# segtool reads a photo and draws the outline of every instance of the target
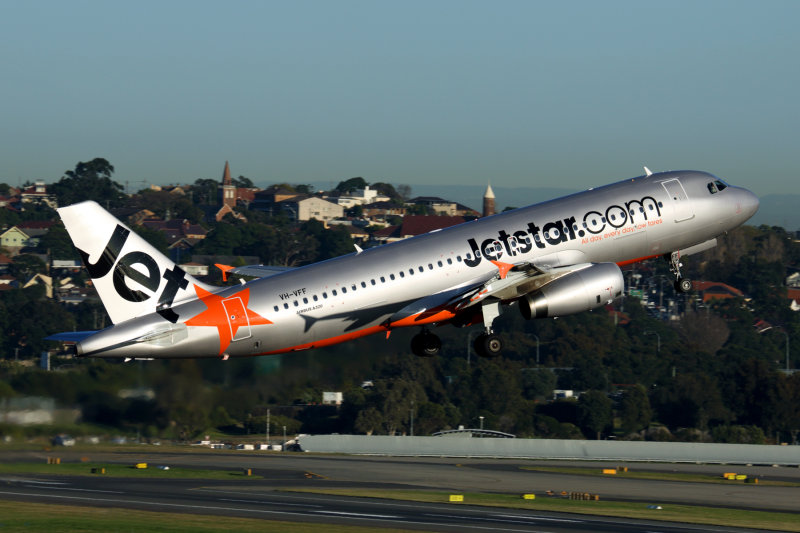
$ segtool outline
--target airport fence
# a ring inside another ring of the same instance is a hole
[[[396,456],[434,456],[590,460],[715,463],[733,464],[784,465],[800,466],[800,446],[630,441],[598,441],[576,440],[445,437],[379,436],[354,435],[307,435],[299,437],[299,444],[303,451]]]

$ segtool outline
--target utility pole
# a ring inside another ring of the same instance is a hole
[[[267,445],[269,445],[270,437],[270,411],[268,408],[267,412],[266,429],[266,441]]]

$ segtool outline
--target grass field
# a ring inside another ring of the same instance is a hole
[[[100,508],[0,501],[0,532],[42,532],[105,533],[109,532],[156,533],[202,533],[240,531],[257,531],[267,533],[284,533],[290,531],[294,533],[369,533],[373,528],[324,524],[314,524],[191,514],[164,513],[110,508]],[[398,529],[388,529],[380,531],[399,533],[407,531]]]
[[[614,475],[602,474],[603,467],[588,468],[584,467],[551,467],[550,466],[523,466],[519,469],[532,472],[555,473],[589,476],[600,476],[614,478],[621,478],[651,480],[722,484],[731,485],[744,483],[744,481],[733,481],[724,479],[720,476],[675,472],[663,472],[630,470],[626,472],[619,470]],[[760,485],[794,487],[800,487],[800,483],[759,479],[758,484]]]
[[[725,526],[784,531],[800,532],[800,514],[745,510],[685,505],[662,505],[663,509],[657,510],[647,508],[647,504],[632,502],[581,501],[537,495],[535,500],[525,500],[518,494],[463,493],[464,502],[450,505],[477,505],[518,509],[559,512],[690,523],[696,524]],[[303,489],[290,492],[307,492],[331,495],[378,498],[411,501],[443,503],[449,503],[449,497],[451,493],[422,491],[370,489],[366,490],[350,489]]]
[[[235,480],[261,479],[257,475],[248,476],[241,470],[196,469],[179,467],[171,467],[167,470],[159,469],[157,463],[149,464],[147,469],[135,469],[132,465],[81,462],[77,463],[47,464],[43,462],[38,463],[24,462],[13,462],[11,463],[0,463],[0,474],[43,474],[50,475],[97,476],[139,478],[190,479]],[[92,469],[99,470],[105,468],[105,474],[92,473]]]

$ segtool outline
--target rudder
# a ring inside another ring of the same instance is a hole
[[[113,323],[119,323],[129,319],[156,312],[174,324],[180,318],[172,309],[173,305],[186,300],[197,298],[195,285],[213,293],[216,289],[193,278],[137,234],[92,200],[57,209],[78,252]]]

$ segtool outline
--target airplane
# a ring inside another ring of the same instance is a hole
[[[652,173],[646,166],[644,175],[389,244],[355,252],[326,261],[290,269],[258,265],[236,268],[221,266],[229,274],[257,277],[234,286],[214,287],[195,279],[96,203],[88,201],[57,209],[113,323],[104,330],[55,334],[47,339],[72,343],[75,356],[132,360],[170,358],[227,358],[277,354],[319,348],[378,333],[388,336],[396,328],[421,327],[410,343],[413,354],[424,357],[438,354],[443,344],[430,328],[447,324],[462,326],[483,324],[483,331],[474,341],[475,352],[484,357],[500,356],[503,343],[492,327],[502,312],[514,303],[526,319],[557,317],[586,311],[606,305],[624,294],[624,281],[620,266],[661,256],[668,261],[677,292],[690,292],[693,284],[681,274],[682,258],[715,247],[718,237],[746,222],[758,209],[759,201],[753,193],[701,170]]]

